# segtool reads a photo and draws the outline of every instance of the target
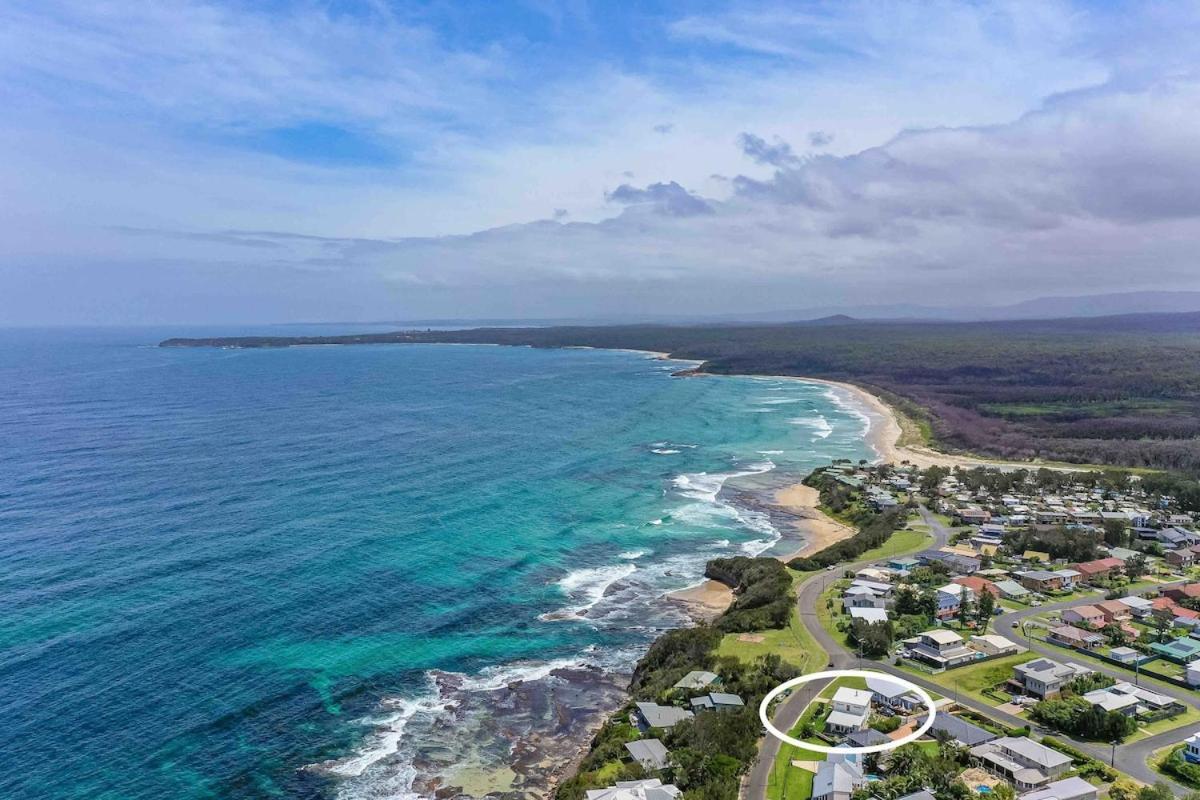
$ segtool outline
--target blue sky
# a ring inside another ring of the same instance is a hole
[[[1200,90],[1197,75],[1200,10],[1195,3],[928,2],[745,3],[433,2],[9,1],[0,14],[0,299],[0,324],[222,322],[737,312],[872,302],[1001,303],[1036,295],[1200,288],[1193,254],[1200,212]]]

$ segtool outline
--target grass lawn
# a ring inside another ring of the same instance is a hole
[[[759,656],[771,653],[777,654],[787,663],[794,665],[804,674],[822,670],[828,661],[828,656],[800,621],[797,609],[793,607],[787,628],[762,631],[751,635],[762,638],[761,642],[739,641],[740,634],[725,634],[717,650],[717,656],[734,656],[745,662],[749,663]]]
[[[1013,667],[1039,657],[1036,653],[1028,652],[990,660],[974,665],[962,667],[938,674],[929,674],[905,665],[901,667],[905,671],[933,682],[943,687],[947,696],[954,697],[956,690],[959,695],[970,697],[990,706],[996,705],[996,701],[983,694],[983,690],[1003,682],[1011,676]]]
[[[897,531],[881,546],[867,551],[854,561],[862,561],[883,559],[918,551],[928,548],[933,544],[933,537],[927,530],[917,529],[906,529]]]
[[[842,588],[835,582],[828,587],[819,597],[815,611],[819,623],[836,642],[849,649],[853,649],[848,642],[848,634],[838,630],[836,624],[839,618],[849,618],[840,611]]]
[[[1138,732],[1127,741],[1134,741],[1185,725],[1195,728],[1200,721],[1200,710],[1185,704],[1186,712],[1173,718],[1160,720],[1141,727]]]

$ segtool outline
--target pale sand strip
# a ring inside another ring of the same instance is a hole
[[[851,536],[855,533],[854,529],[830,517],[819,509],[819,493],[815,488],[802,484],[796,484],[777,491],[775,497],[777,504],[792,514],[791,526],[804,538],[805,546],[794,553],[779,557],[782,561],[787,562],[796,557],[813,555],[828,546]]]
[[[711,621],[725,611],[733,601],[734,595],[731,587],[711,579],[707,579],[695,586],[667,593],[667,598],[683,605],[690,616],[700,621]]]

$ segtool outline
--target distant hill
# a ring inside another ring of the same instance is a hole
[[[1180,313],[1200,311],[1200,291],[1180,292],[1141,292],[1037,298],[1007,305],[993,306],[929,306],[909,304],[891,304],[856,306],[826,306],[741,314],[725,314],[711,318],[719,321],[766,322],[784,322],[814,320],[833,316],[867,320],[990,321],[994,320],[1041,319],[1139,314]]]

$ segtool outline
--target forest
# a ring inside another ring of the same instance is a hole
[[[271,347],[318,344],[429,343],[488,343],[542,347],[587,346],[658,351],[703,362],[699,372],[722,374],[769,374],[816,377],[847,381],[880,394],[926,425],[937,447],[1013,458],[1157,468],[1200,475],[1200,312],[1054,320],[965,323],[925,322],[868,322],[843,318],[779,325],[627,326],[502,328],[310,337],[256,337],[166,340],[162,346]]]

